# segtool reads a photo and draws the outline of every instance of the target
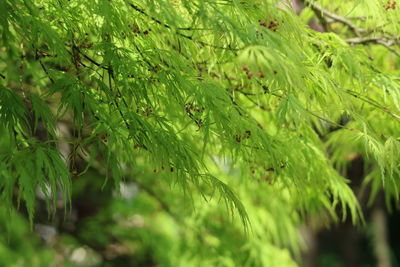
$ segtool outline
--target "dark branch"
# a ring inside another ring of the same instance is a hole
[[[353,22],[348,19],[344,17],[334,13],[322,7],[314,2],[309,0],[305,0],[304,2],[308,5],[309,5],[312,10],[316,13],[318,17],[326,17],[331,19],[337,22],[339,22],[347,26],[353,31],[356,36],[361,36],[361,33],[365,32],[366,30],[362,28],[357,27]]]
[[[177,35],[192,41],[201,45],[217,49],[236,51],[241,50],[240,48],[235,48],[229,46],[231,45],[228,45],[228,47],[217,46],[203,41],[198,40],[194,40],[193,37],[185,34],[183,34],[177,31],[174,31]],[[168,29],[172,30],[173,28],[169,25],[162,22],[158,19],[146,13],[144,10],[137,6],[132,3],[128,3],[130,7],[149,18],[158,24]],[[191,28],[182,28],[182,30],[191,30]],[[179,30],[179,28],[176,29]]]
[[[332,22],[337,22],[341,23],[349,28],[356,36],[356,37],[345,39],[347,43],[356,45],[369,44],[377,44],[381,45],[385,47],[393,53],[398,56],[400,56],[400,51],[399,51],[392,47],[395,45],[399,45],[400,43],[399,37],[391,37],[391,38],[384,36],[365,36],[371,33],[371,30],[359,27],[355,24],[349,19],[334,13],[322,7],[314,2],[310,0],[303,0],[314,12],[320,21],[326,31],[327,29],[328,31],[327,24]],[[326,19],[332,20],[330,22]]]

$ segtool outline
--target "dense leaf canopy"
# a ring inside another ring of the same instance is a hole
[[[90,0],[86,1],[0,0],[0,194],[3,217],[10,216],[12,230],[16,208],[25,210],[33,225],[40,194],[52,216],[64,201],[66,215],[70,211],[72,188],[91,175],[99,196],[102,188],[114,182],[116,188],[134,186],[140,193],[124,198],[124,190],[113,205],[100,207],[110,213],[119,210],[113,218],[115,224],[126,224],[136,213],[144,216],[147,226],[130,221],[134,230],[113,233],[117,237],[137,235],[147,241],[161,266],[293,266],[302,243],[298,228],[308,219],[323,224],[350,217],[354,223],[363,221],[358,202],[345,177],[347,165],[359,156],[365,161],[365,185],[371,185],[370,202],[383,189],[388,206],[398,203],[399,187],[400,80],[399,75],[400,49],[400,13],[395,1],[306,1],[297,11],[285,1],[194,0]]]

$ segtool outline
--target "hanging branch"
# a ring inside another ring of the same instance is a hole
[[[52,84],[56,83],[55,82],[53,78],[51,76],[41,59],[41,58],[38,53],[38,48],[37,50],[34,46],[33,48],[35,49],[35,58],[39,63],[41,67],[48,77]]]
[[[229,45],[226,47],[214,45],[200,40],[196,40],[191,36],[184,34],[183,34],[178,31],[175,31],[176,34],[181,37],[185,38],[201,45],[217,49],[220,49],[234,51],[238,51],[242,49],[243,48],[234,48]],[[132,8],[136,11],[144,15],[149,18],[153,21],[162,26],[168,29],[172,30],[173,28],[169,25],[148,14],[142,9],[133,3],[127,2],[130,7]],[[184,30],[193,30],[190,28],[182,28]],[[181,28],[176,28],[178,30]]]

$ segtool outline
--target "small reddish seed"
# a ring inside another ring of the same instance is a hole
[[[247,71],[248,69],[248,67],[246,66],[242,66],[242,70]]]
[[[238,134],[237,136],[236,134],[235,139],[237,142],[241,142],[241,138]]]
[[[393,10],[396,9],[396,3],[397,5],[396,1],[388,1],[386,6],[385,7],[386,10],[393,9]]]

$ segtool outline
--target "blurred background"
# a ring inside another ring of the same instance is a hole
[[[218,266],[235,266],[234,262],[227,262],[228,257],[240,257],[240,250],[237,255],[231,255],[228,251],[236,251],[245,240],[237,232],[225,233],[218,227],[219,213],[209,217],[208,230],[198,237],[195,229],[190,229],[191,221],[182,222],[163,200],[188,201],[179,190],[172,190],[166,185],[164,193],[154,192],[145,184],[140,184],[134,181],[124,181],[118,191],[110,181],[105,182],[105,177],[95,169],[91,168],[83,175],[73,180],[72,206],[65,211],[61,202],[55,216],[48,214],[42,193],[37,189],[38,210],[32,230],[22,207],[19,213],[13,213],[11,219],[4,209],[0,215],[0,266],[52,266],[55,262],[64,266],[174,266],[179,262],[180,266],[199,266],[199,263],[205,263],[208,256],[214,253],[221,255],[218,262],[208,262],[208,264]],[[369,192],[360,191],[360,179],[362,175],[362,161],[358,158],[353,161],[348,173],[352,187],[359,198],[365,213],[365,224],[356,226],[349,221],[332,224],[327,229],[316,220],[298,229],[305,241],[301,254],[293,255],[300,266],[381,266],[399,266],[400,245],[399,230],[400,217],[397,211],[389,212],[379,195],[373,205],[368,205],[366,196]],[[184,211],[185,203],[177,203],[175,207]],[[151,183],[157,183],[156,179],[146,178]],[[201,217],[200,213],[193,217]]]

